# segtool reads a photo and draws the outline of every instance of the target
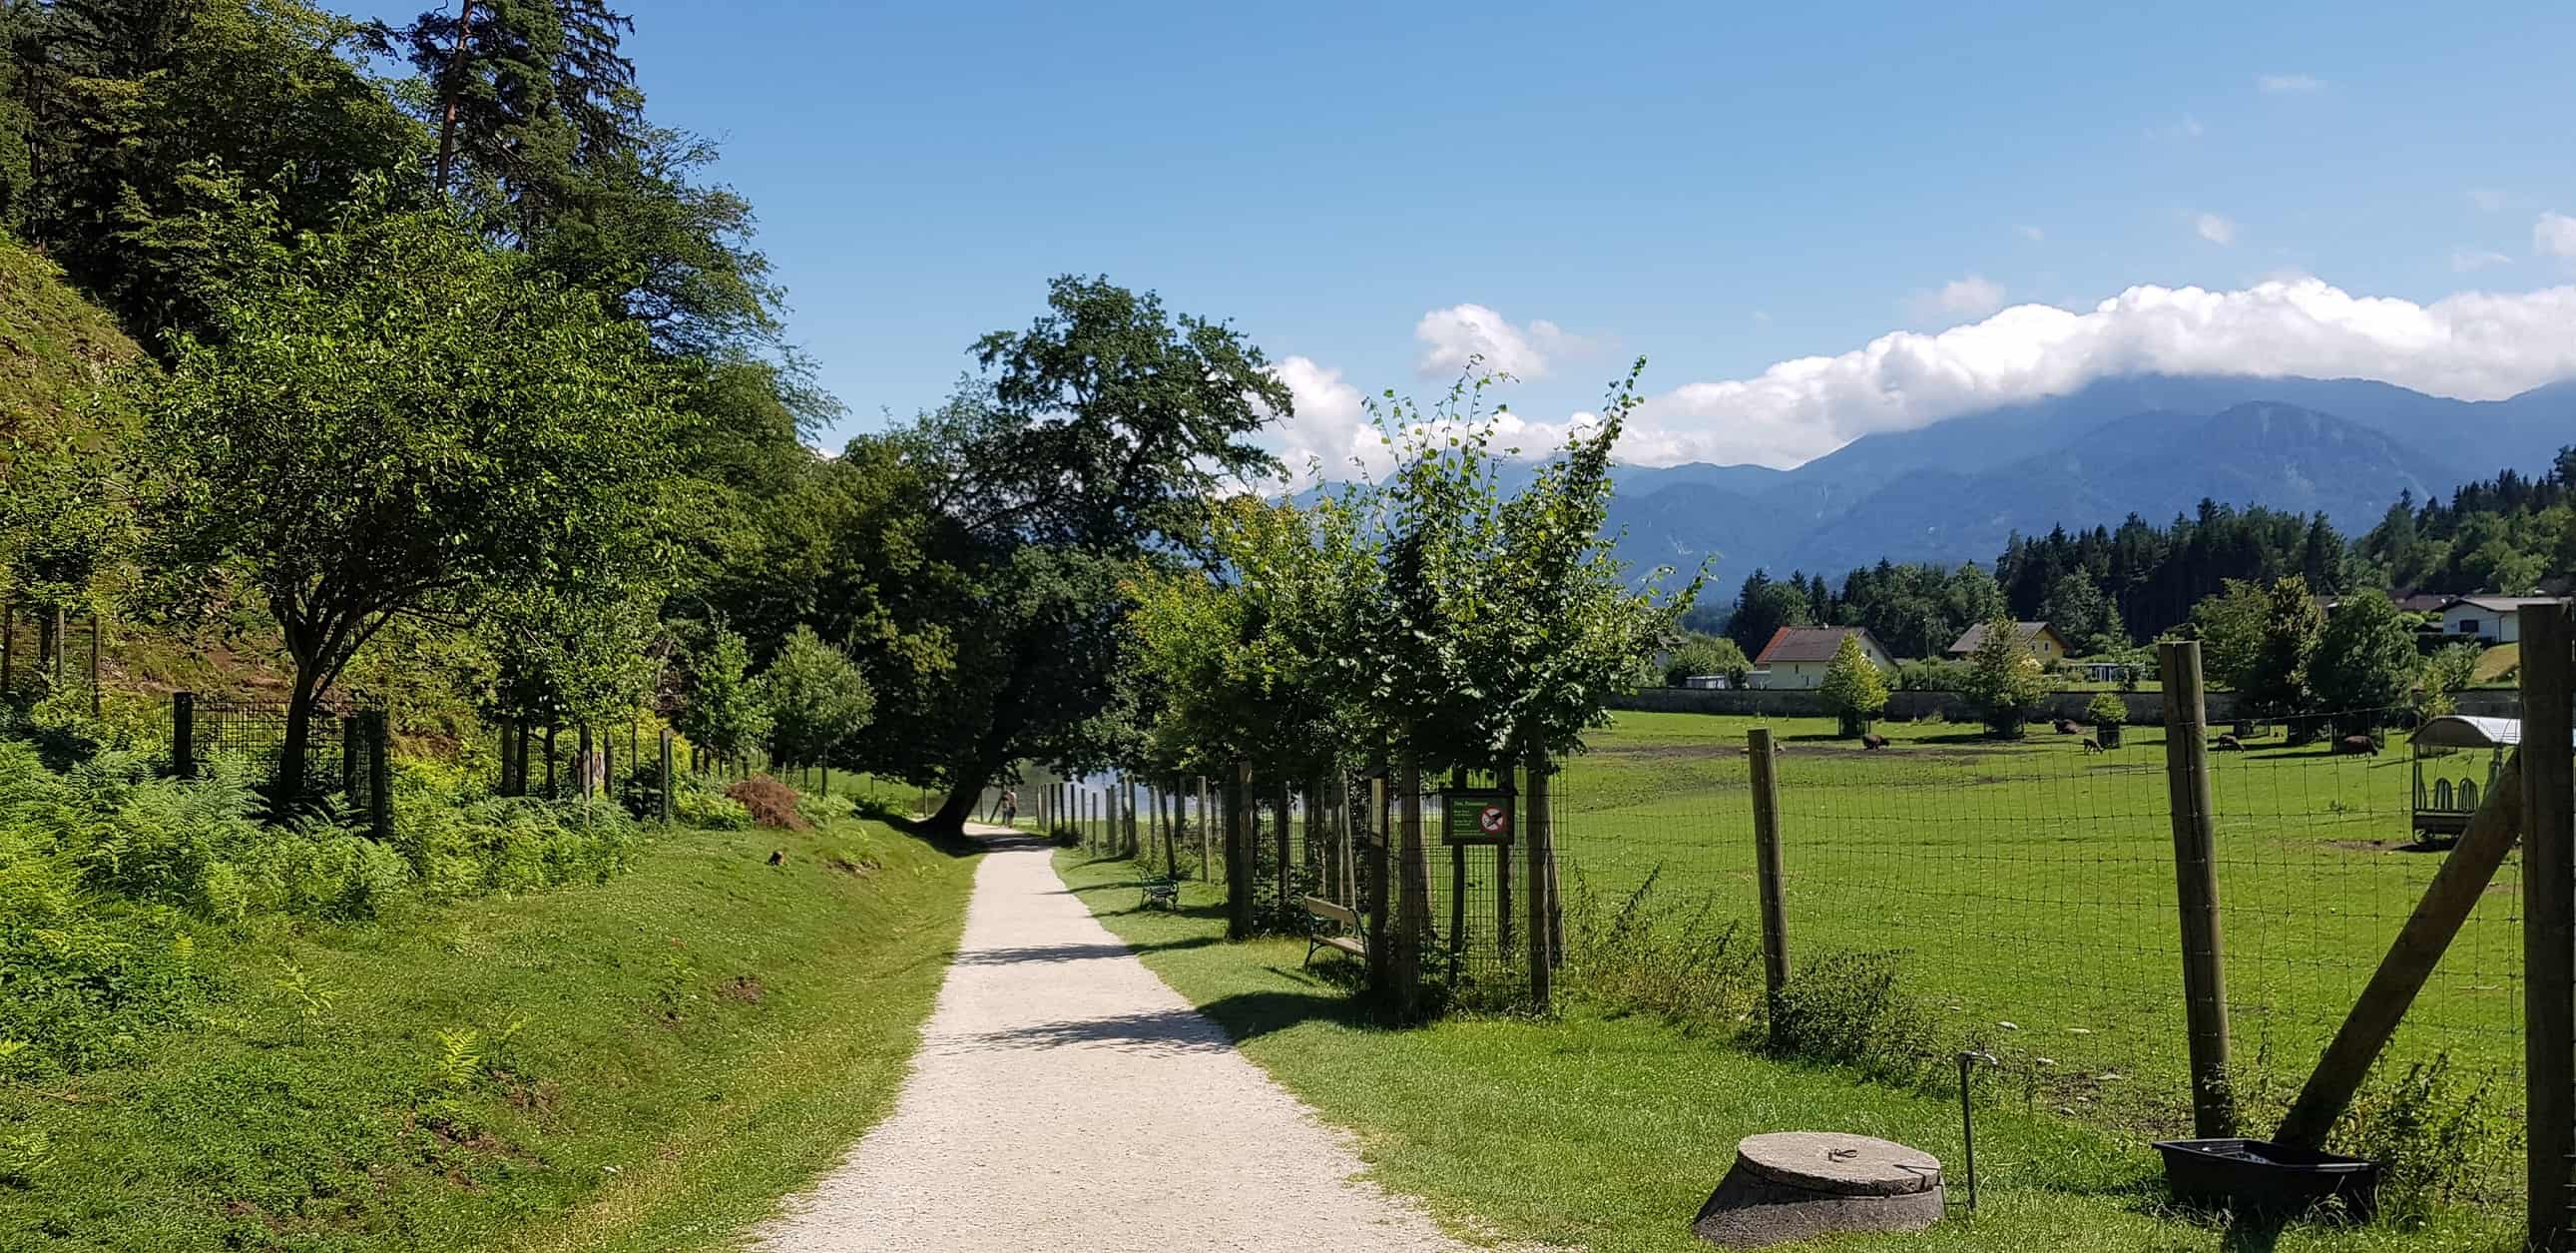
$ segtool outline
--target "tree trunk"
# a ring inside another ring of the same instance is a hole
[[[308,666],[298,666],[291,685],[284,730],[285,738],[281,747],[276,774],[272,781],[272,813],[281,818],[285,817],[304,793],[308,776],[309,729],[313,710],[318,698],[319,681]]]
[[[1200,873],[1203,879],[1213,879],[1216,872],[1216,865],[1212,855],[1212,836],[1214,816],[1211,810],[1209,787],[1205,776],[1197,778],[1197,800],[1198,814],[1197,831]]]
[[[456,42],[449,61],[436,159],[436,191],[443,195],[450,187],[461,93],[463,89],[456,79],[468,54],[474,5],[474,0],[462,0]]]
[[[1432,931],[1427,854],[1422,836],[1420,772],[1409,751],[1399,773],[1401,817],[1400,876],[1397,935],[1392,967],[1398,1011],[1408,1017],[1419,1011],[1421,958]]]
[[[59,668],[56,661],[61,643],[57,617],[50,611],[46,611],[39,616],[38,647],[36,658],[37,673],[59,678]]]
[[[1287,918],[1290,903],[1294,898],[1292,893],[1293,871],[1291,840],[1293,801],[1289,785],[1284,777],[1277,785],[1274,795],[1274,804],[1277,826],[1275,837],[1275,851],[1277,859],[1277,911],[1280,918]]]
[[[1163,817],[1163,829],[1166,859],[1166,876],[1178,880],[1178,841],[1180,837],[1182,805],[1180,794],[1176,788],[1167,786],[1160,797],[1159,809]]]
[[[1248,764],[1238,763],[1235,778],[1224,790],[1225,855],[1230,939],[1249,939],[1252,932],[1252,898],[1253,884],[1250,851],[1252,841],[1246,822],[1251,783],[1251,771]]]
[[[543,737],[544,769],[544,793],[547,800],[557,799],[558,785],[556,751],[557,727],[551,722],[545,726]]]

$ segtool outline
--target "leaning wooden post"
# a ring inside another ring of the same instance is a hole
[[[2274,1138],[2276,1142],[2306,1149],[2319,1149],[2479,900],[2515,842],[2521,822],[2521,755],[2518,750],[2506,763],[2483,803],[2445,860],[2324,1054]]]
[[[2200,647],[2196,640],[2159,644],[2165,719],[2170,821],[2174,850],[2196,1136],[2215,1139],[2235,1134],[2235,1119],[2230,1088],[2230,1046],[2219,894],[2214,860],[2215,810],[2207,753],[2207,732]]]
[[[1559,961],[1553,936],[1553,834],[1550,802],[1550,764],[1544,749],[1533,749],[1526,759],[1525,814],[1525,874],[1527,889],[1529,972],[1532,1000],[1543,1013],[1552,1007],[1553,970]]]
[[[1766,995],[1766,1029],[1775,1033],[1779,1030],[1779,1007],[1791,969],[1785,930],[1785,903],[1780,839],[1779,806],[1772,729],[1759,726],[1748,731],[1748,753],[1756,851],[1758,890]]]
[[[2576,1151],[2576,1017],[2576,749],[2576,709],[2571,709],[2571,627],[2569,606],[2562,604],[2526,604],[2521,612],[2522,772],[2524,902],[2527,1204],[2529,1248],[2556,1251],[2570,1247],[2571,1157]]]
[[[665,825],[671,824],[674,811],[673,793],[675,778],[673,733],[666,728],[659,732],[659,764],[660,768],[658,808],[660,822]]]
[[[194,693],[185,691],[172,693],[172,725],[170,751],[173,772],[176,777],[190,779],[196,776],[196,764],[194,748]]]

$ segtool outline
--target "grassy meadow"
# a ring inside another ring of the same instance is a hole
[[[2022,743],[1991,743],[1969,725],[1881,724],[1894,743],[1882,752],[1834,739],[1830,722],[1776,721],[1790,952],[1800,966],[1834,950],[1897,953],[1902,988],[1932,1004],[1956,1041],[1990,1048],[2027,1071],[2034,1099],[2082,1113],[2095,1104],[2159,1130],[2180,1130],[2185,1043],[2162,728],[2127,728],[2123,746],[2097,755],[2040,725]],[[2378,757],[2330,756],[2324,745],[2289,750],[2278,736],[2212,755],[2226,973],[2240,1083],[2255,1108],[2297,1086],[2436,870],[2440,855],[2410,850],[2411,770],[2402,733]],[[1740,925],[1749,951],[1757,920],[1745,738],[1755,719],[1625,712],[1562,775],[1556,790],[1558,838],[1569,896],[1590,893],[1595,908],[1613,908],[1651,877],[1654,904]],[[2520,1104],[2519,861],[2508,861],[2390,1050],[2398,1065],[2448,1052],[2461,1083],[2499,1079],[2489,1103]],[[2485,784],[2484,754],[2449,758],[2446,771]]]
[[[1228,1030],[1249,1056],[1333,1124],[1352,1130],[1375,1179],[1426,1201],[1451,1230],[1478,1243],[1531,1242],[1542,1247],[1680,1253],[1708,1248],[1689,1232],[1688,1221],[1726,1170],[1741,1136],[1786,1128],[1830,1128],[1891,1137],[1961,1166],[1956,1097],[1869,1082],[1843,1069],[1763,1058],[1714,1035],[1647,1014],[1607,1011],[1572,997],[1560,1018],[1458,1015],[1412,1030],[1373,1027],[1348,996],[1353,963],[1327,953],[1304,967],[1305,942],[1289,938],[1225,944],[1221,888],[1204,882],[1185,883],[1179,910],[1140,909],[1136,864],[1063,849],[1056,864],[1074,892],[1158,974]],[[2418,1225],[2299,1223],[2277,1231],[2173,1212],[2165,1202],[2156,1158],[2142,1137],[2031,1109],[1999,1075],[1981,1083],[1977,1155],[1983,1191],[1980,1211],[1966,1214],[1963,1188],[1954,1192],[1950,1220],[1917,1235],[1848,1237],[1796,1247],[1960,1253],[1990,1250],[2360,1253],[2426,1248],[2501,1252],[2519,1246],[2509,1214],[2443,1208]]]

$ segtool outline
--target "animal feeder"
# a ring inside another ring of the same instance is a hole
[[[2296,1216],[2330,1203],[2352,1217],[2367,1218],[2374,1210],[2381,1170],[2378,1164],[2366,1160],[2242,1138],[2163,1141],[2155,1145],[2164,1159],[2168,1184],[2176,1199],[2186,1204],[2225,1209],[2241,1216]]]
[[[2457,837],[2463,832],[2485,796],[2491,794],[2501,772],[2507,751],[2519,743],[2521,731],[2519,719],[2452,715],[2427,720],[2412,736],[2413,798],[2413,830],[2420,841]]]

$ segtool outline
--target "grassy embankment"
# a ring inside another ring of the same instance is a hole
[[[602,884],[399,909],[376,923],[297,921],[244,934],[192,919],[182,925],[214,987],[196,1021],[144,1042],[135,1063],[0,1090],[0,1137],[14,1144],[16,1176],[0,1182],[0,1247],[64,1249],[662,1249],[719,1245],[829,1163],[889,1106],[956,940],[972,864],[871,823],[842,821],[814,834],[690,831],[657,838],[632,869]]]
[[[1888,1136],[1960,1164],[1956,1104],[1865,1082],[1838,1070],[1770,1060],[1643,1015],[1611,1016],[1576,1005],[1559,1021],[1461,1017],[1409,1032],[1375,1029],[1356,1018],[1331,971],[1301,972],[1302,940],[1223,944],[1220,895],[1207,884],[1187,884],[1181,912],[1138,911],[1131,863],[1089,860],[1080,850],[1062,851],[1056,864],[1081,897],[1166,980],[1226,1027],[1252,1058],[1332,1122],[1356,1131],[1375,1176],[1393,1189],[1420,1196],[1461,1233],[1604,1250],[1703,1251],[1687,1224],[1745,1134],[1789,1128],[1831,1128]],[[2164,1214],[2155,1158],[2143,1142],[2030,1111],[1990,1093],[1979,1121],[1978,1159],[1985,1190],[1980,1214],[1955,1216],[1928,1234],[1835,1241],[1833,1250],[2212,1250],[2349,1251],[2513,1248],[2510,1232],[2451,1213],[2423,1231],[2300,1225],[2269,1235]]]

